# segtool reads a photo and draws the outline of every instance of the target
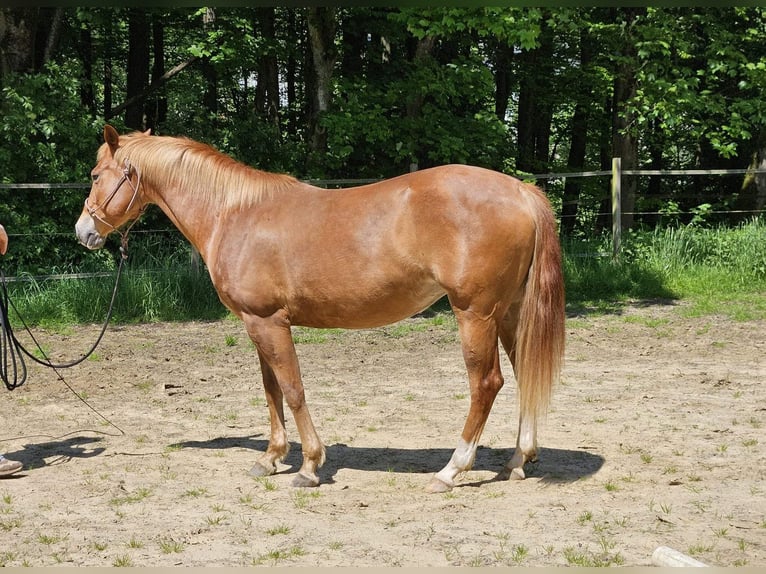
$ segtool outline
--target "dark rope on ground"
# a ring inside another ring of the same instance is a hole
[[[89,350],[81,357],[68,362],[60,363],[53,363],[44,351],[10,298],[4,273],[0,270],[0,377],[8,390],[13,390],[24,384],[27,380],[28,370],[24,356],[43,366],[53,369],[59,380],[89,409],[107,423],[124,435],[124,431],[101,414],[70,386],[58,369],[75,367],[90,357],[102,340],[112,316],[120,279],[127,256],[123,245],[121,249],[121,256],[109,305],[104,323],[96,340]],[[38,352],[43,358],[39,358],[29,351],[16,336],[9,318],[9,309],[12,309],[36,347]]]

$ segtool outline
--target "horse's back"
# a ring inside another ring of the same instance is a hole
[[[419,312],[446,293],[454,301],[474,298],[480,291],[490,298],[506,297],[504,290],[516,291],[525,278],[534,247],[534,223],[524,185],[519,180],[485,169],[460,165],[451,165],[414,172],[373,184],[348,189],[329,191],[304,186],[259,213],[258,222],[244,241],[225,241],[239,246],[236,264],[228,268],[229,284],[238,292],[246,283],[245,293],[231,293],[230,298],[265,301],[268,308],[289,307],[292,323],[311,326],[370,327],[389,323]],[[244,229],[244,221],[233,227]]]

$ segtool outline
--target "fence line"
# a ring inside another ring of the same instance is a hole
[[[598,213],[597,216],[612,215],[612,257],[618,259],[621,249],[622,225],[622,215],[662,215],[661,211],[622,211],[621,181],[623,176],[682,176],[766,174],[766,168],[716,169],[637,169],[622,170],[621,165],[621,158],[613,158],[611,170],[598,170],[575,172],[553,172],[538,174],[528,174],[524,173],[514,174],[517,178],[539,180],[610,176],[610,193],[612,209],[610,213]],[[0,189],[48,189],[55,190],[78,189],[90,189],[90,183],[0,183]],[[381,181],[380,178],[338,178],[334,179],[307,179],[303,182],[327,189],[331,186],[340,187],[368,184]],[[8,277],[5,281],[22,281],[26,280],[98,277],[104,275],[99,273],[91,274],[65,274],[28,277]],[[709,213],[749,213],[756,214],[765,212],[761,210],[714,210]],[[33,235],[11,233],[10,236]],[[677,212],[681,214],[690,214],[690,212]],[[562,217],[575,217],[574,215]]]

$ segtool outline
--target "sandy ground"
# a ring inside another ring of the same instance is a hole
[[[35,367],[23,388],[0,392],[0,451],[26,464],[23,473],[0,481],[0,565],[151,566],[319,565],[323,566],[650,565],[653,549],[665,544],[714,566],[766,566],[766,451],[765,322],[738,323],[718,317],[689,318],[675,305],[633,306],[618,314],[569,316],[565,371],[540,434],[541,456],[524,481],[500,482],[493,478],[512,454],[517,423],[515,384],[505,361],[506,380],[485,430],[474,469],[462,475],[451,494],[424,494],[430,476],[446,463],[457,441],[468,407],[467,386],[454,322],[419,318],[377,331],[296,332],[309,406],[328,451],[319,489],[295,489],[289,485],[301,461],[293,419],[287,418],[293,449],[277,475],[262,480],[248,475],[257,452],[266,448],[268,420],[256,356],[239,321],[111,327],[93,359],[63,373],[67,383],[87,400],[91,410],[49,370]],[[55,357],[77,356],[96,337],[96,326],[64,334],[36,333]]]

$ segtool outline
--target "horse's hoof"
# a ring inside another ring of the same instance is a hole
[[[252,467],[248,473],[252,476],[259,477],[263,477],[273,475],[276,469],[273,465],[269,467],[257,461]]]
[[[315,487],[319,486],[319,480],[317,476],[311,477],[307,476],[299,472],[294,478],[292,482],[292,487]]]
[[[426,487],[426,493],[443,493],[448,492],[452,490],[453,486],[445,482],[434,476]]]
[[[509,480],[524,480],[526,477],[523,468],[517,467],[513,469],[506,467],[496,475],[496,480],[506,481]]]
[[[515,467],[517,468],[513,468],[510,472],[509,478],[512,480],[523,480],[526,478],[525,473],[522,467]]]

